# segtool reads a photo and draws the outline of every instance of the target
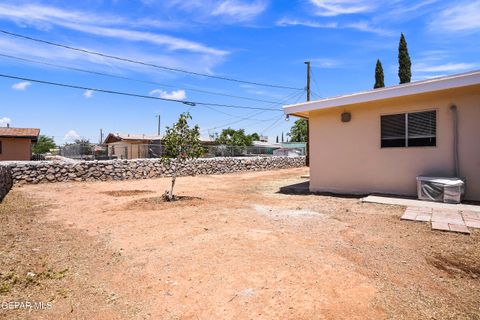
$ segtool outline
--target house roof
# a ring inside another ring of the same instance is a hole
[[[283,106],[286,115],[295,115],[303,117],[308,117],[310,111],[324,109],[339,107],[349,105],[388,99],[419,94],[477,85],[480,85],[480,71],[474,71],[466,73],[458,74],[415,82],[377,89],[339,96],[298,104]]]
[[[155,135],[136,134],[122,133],[109,133],[105,140],[105,143],[109,143],[121,141],[144,141],[161,140],[163,136]]]
[[[39,135],[40,131],[40,129],[34,128],[17,128],[5,127],[1,127],[0,130],[0,137],[7,138],[28,138],[33,140],[36,141]]]

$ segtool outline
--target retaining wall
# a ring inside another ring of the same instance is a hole
[[[6,166],[0,166],[0,202],[2,201],[5,196],[10,190],[13,184],[13,181],[10,168]]]
[[[40,183],[71,181],[95,181],[140,179],[170,176],[177,164],[174,162],[167,164],[158,159],[139,159],[133,160],[90,161],[64,162],[43,161],[35,162],[11,162],[7,164],[1,164],[0,167],[8,168],[11,172],[11,177],[14,183],[29,183],[33,184]],[[184,164],[178,169],[178,176],[208,174],[221,174],[246,171],[260,171],[291,168],[305,166],[305,157],[272,157],[232,158],[195,159]]]

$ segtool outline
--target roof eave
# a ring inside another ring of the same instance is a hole
[[[397,98],[401,97],[453,89],[478,85],[480,84],[480,72],[474,72],[465,74],[449,76],[449,77],[433,79],[427,81],[423,81],[379,89],[347,95],[298,104],[284,106],[284,112],[288,115],[308,115],[309,111],[338,107],[363,103]]]

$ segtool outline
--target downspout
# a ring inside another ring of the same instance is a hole
[[[450,108],[451,112],[452,110],[453,124],[453,147],[454,169],[454,174],[455,178],[460,176],[459,163],[458,142],[458,117],[457,106],[453,104]]]

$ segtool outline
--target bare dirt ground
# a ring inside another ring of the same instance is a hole
[[[475,230],[471,236],[431,231],[428,224],[400,221],[404,207],[360,203],[358,199],[309,195],[288,195],[277,193],[280,187],[300,182],[307,169],[290,169],[281,171],[178,178],[176,191],[186,199],[172,203],[163,203],[160,197],[170,184],[168,179],[139,180],[122,182],[69,183],[16,187],[0,206],[0,302],[17,301],[49,301],[52,307],[44,310],[0,310],[0,318],[11,319],[307,319],[480,319],[480,232]]]

